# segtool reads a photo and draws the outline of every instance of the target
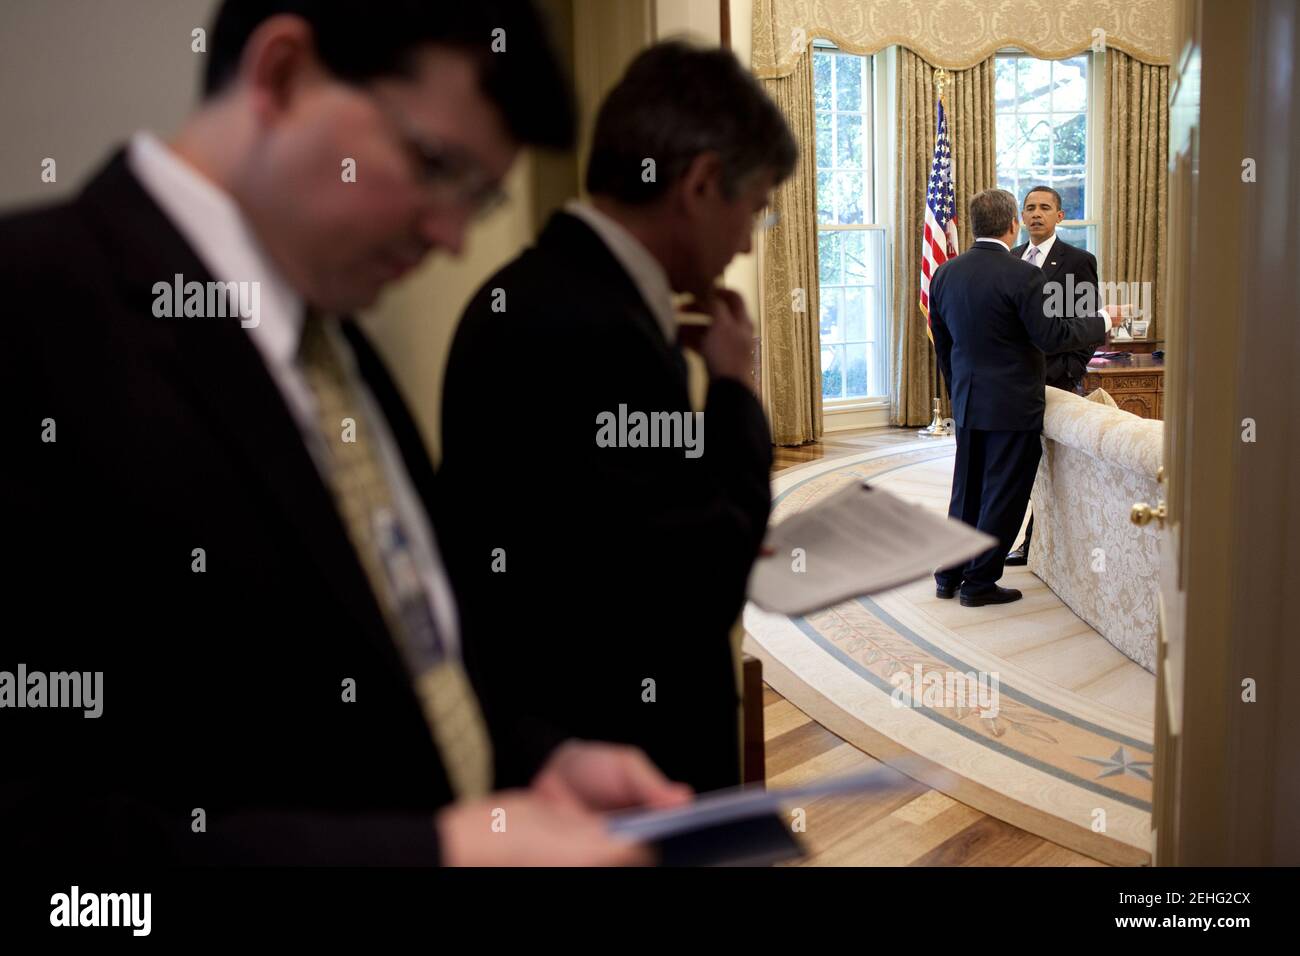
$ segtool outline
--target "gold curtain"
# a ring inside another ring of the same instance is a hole
[[[933,398],[939,395],[941,376],[919,304],[920,254],[926,192],[935,142],[937,120],[934,75],[936,68],[912,51],[899,48],[897,73],[898,87],[895,165],[895,222],[891,354],[894,386],[891,395],[891,423],[905,426],[930,424]],[[953,159],[953,174],[960,251],[968,248],[973,240],[967,209],[971,196],[997,184],[994,99],[995,71],[993,56],[967,70],[948,71],[944,99]],[[942,395],[942,416],[951,415],[947,394]]]
[[[1105,131],[1104,191],[1101,280],[1105,282],[1150,283],[1150,304],[1152,324],[1149,335],[1157,338],[1161,333],[1161,295],[1166,256],[1169,67],[1147,65],[1121,51],[1107,50],[1107,111]]]
[[[763,328],[762,347],[766,353],[769,408],[774,444],[795,445],[819,439],[823,428],[819,342],[819,319],[814,148],[815,134],[812,57],[806,50],[793,71],[782,78],[763,80],[764,87],[783,112],[799,147],[800,160],[794,174],[773,193],[773,210],[778,216],[777,224],[763,234],[762,295]]]

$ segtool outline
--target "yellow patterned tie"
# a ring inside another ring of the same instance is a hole
[[[409,539],[398,520],[391,493],[348,366],[340,354],[336,336],[326,327],[332,321],[309,310],[299,352],[299,363],[316,400],[319,427],[329,453],[329,483],[337,507],[390,630],[398,642],[456,797],[469,799],[491,790],[491,749],[480,708],[458,655],[449,652],[439,632],[409,547]]]

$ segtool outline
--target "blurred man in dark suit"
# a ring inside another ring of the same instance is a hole
[[[17,560],[8,582],[8,613],[23,622],[0,643],[0,841],[8,860],[87,863],[439,864],[640,862],[644,850],[609,837],[598,810],[633,804],[671,805],[685,797],[630,747],[562,744],[528,790],[491,793],[491,744],[463,669],[455,608],[432,525],[432,468],[399,390],[350,314],[435,249],[458,252],[470,219],[489,205],[523,143],[566,145],[573,130],[567,92],[537,16],[526,0],[343,2],[227,0],[212,27],[203,103],[169,144],[140,133],[70,202],[0,220],[0,281],[9,302],[0,362],[18,461],[5,469],[6,545]],[[74,673],[102,687],[98,716],[47,708],[49,680]],[[13,673],[21,674],[24,709],[15,709]],[[496,30],[508,34],[508,53],[491,49]]]
[[[936,594],[950,599],[960,590],[961,604],[973,607],[1019,600],[1020,591],[998,586],[1004,563],[1025,512],[1041,452],[1040,438],[1045,404],[1045,355],[1102,341],[1108,321],[1107,314],[1055,317],[1046,310],[1043,271],[1009,254],[1019,228],[1015,199],[1004,190],[992,189],[977,194],[969,204],[975,243],[965,252],[941,265],[930,282],[930,316],[937,357],[950,394],[957,431],[957,446],[949,515],[996,537],[1000,543],[963,566],[944,568],[936,573]]]
[[[1071,245],[1056,235],[1056,227],[1065,217],[1059,192],[1048,186],[1035,186],[1026,193],[1022,209],[1022,219],[1030,240],[1012,249],[1012,255],[1040,268],[1046,284],[1057,283],[1066,290],[1078,290],[1090,284],[1094,295],[1099,294],[1096,257],[1086,250]],[[1094,343],[1083,348],[1048,355],[1046,359],[1046,386],[1076,392],[1096,348]],[[1021,566],[1026,564],[1033,531],[1033,518],[1031,513],[1022,545],[1008,554],[1006,565]]]
[[[730,631],[743,606],[747,577],[762,541],[769,510],[770,435],[760,403],[751,390],[753,326],[739,295],[714,285],[731,258],[749,250],[772,189],[794,169],[797,149],[778,109],[730,52],[666,42],[641,53],[603,104],[596,123],[586,181],[591,203],[574,203],[551,219],[535,245],[489,280],[468,307],[455,338],[446,373],[440,503],[454,512],[446,523],[453,574],[463,598],[467,654],[497,736],[528,745],[513,752],[499,750],[501,780],[525,781],[558,740],[573,736],[623,741],[641,746],[668,775],[703,791],[739,782],[738,699]],[[692,412],[672,293],[688,293],[713,320],[699,345],[710,379],[701,423]]]

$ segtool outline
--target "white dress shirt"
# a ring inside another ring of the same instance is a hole
[[[632,279],[662,330],[670,345],[675,344],[677,336],[677,321],[670,283],[664,268],[636,237],[612,218],[589,204],[571,200],[565,206],[566,212],[582,220],[594,230]]]
[[[296,360],[305,317],[305,304],[261,246],[235,201],[176,155],[154,135],[140,131],[130,141],[127,158],[130,169],[218,282],[259,282],[260,301],[259,321],[246,329],[286,403],[323,480],[327,485],[330,458],[325,438],[319,431],[315,398]],[[380,460],[398,516],[410,540],[409,545],[447,651],[458,651],[458,622],[453,595],[439,554],[434,532],[378,404],[358,374],[348,344],[337,335],[338,352],[349,366],[347,371],[362,402],[362,417],[374,432]]]

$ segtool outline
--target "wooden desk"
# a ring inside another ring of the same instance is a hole
[[[1082,382],[1084,395],[1097,388],[1104,388],[1122,409],[1147,419],[1163,419],[1163,360],[1154,358],[1149,354],[1134,354],[1125,359],[1116,359],[1104,366],[1089,365]]]

